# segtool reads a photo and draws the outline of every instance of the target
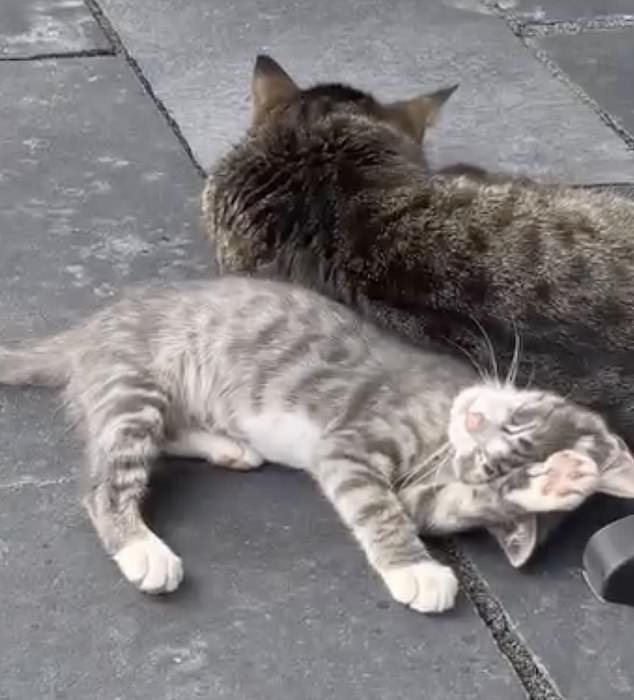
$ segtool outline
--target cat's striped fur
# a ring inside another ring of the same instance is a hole
[[[182,562],[144,523],[139,510],[153,462],[161,452],[201,457],[222,466],[247,470],[270,460],[309,471],[318,482],[396,599],[422,611],[440,611],[452,606],[458,584],[451,570],[433,560],[418,536],[419,530],[442,533],[485,524],[504,539],[510,521],[522,524],[510,540],[520,559],[533,547],[534,523],[526,513],[573,508],[598,486],[598,468],[619,446],[600,419],[552,395],[484,384],[466,363],[409,346],[384,334],[344,307],[305,289],[275,282],[230,277],[171,288],[137,290],[75,328],[23,350],[0,349],[0,383],[65,384],[65,398],[72,416],[84,433],[87,449],[85,504],[104,546],[128,579],[147,592],[174,591],[182,577]],[[521,410],[532,415],[521,436],[505,432]],[[584,444],[585,455],[556,451]],[[558,416],[554,433],[541,417]],[[455,423],[450,445],[447,436],[450,417]],[[479,467],[497,470],[492,478]],[[483,443],[484,429],[494,431]]]
[[[483,364],[489,351],[473,320],[492,338],[501,366],[506,366],[512,357],[516,333],[522,337],[523,355],[519,379],[551,388],[601,412],[615,430],[634,445],[634,361],[634,202],[616,194],[532,183],[527,179],[491,173],[461,163],[433,175],[426,169],[421,141],[450,90],[387,104],[358,89],[337,84],[318,84],[302,89],[272,58],[260,55],[255,62],[252,83],[252,124],[248,132],[212,169],[203,196],[203,215],[214,256],[222,273],[262,273],[313,288],[351,306],[382,325],[417,343],[433,338],[451,353],[458,345]]]

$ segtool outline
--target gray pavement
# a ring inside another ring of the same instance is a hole
[[[255,52],[269,50],[302,82],[320,79],[348,80],[391,97],[460,80],[461,84],[429,144],[438,165],[455,159],[582,184],[634,183],[634,81],[633,0],[554,0],[550,3],[462,0],[335,3],[179,0],[0,0],[0,325],[3,339],[32,337],[60,327],[102,304],[125,285],[154,277],[187,278],[213,273],[199,223],[200,164],[206,167],[245,129],[249,73]],[[393,605],[328,507],[305,477],[274,468],[242,476],[174,462],[149,503],[156,527],[184,558],[188,580],[172,599],[150,600],[131,591],[102,552],[75,498],[81,454],[52,397],[40,391],[1,390],[0,399],[0,700],[62,699],[71,700],[309,699],[424,700],[546,698],[618,700],[634,696],[634,609],[599,603],[581,580],[580,551],[596,527],[634,510],[633,504],[598,498],[574,516],[525,572],[511,571],[489,541],[475,534],[441,550],[458,568],[465,589],[455,613],[427,619]]]
[[[25,59],[55,55],[111,53],[112,47],[92,15],[82,0],[3,0],[0,4],[0,58]]]

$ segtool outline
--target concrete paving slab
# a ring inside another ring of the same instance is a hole
[[[270,469],[249,476],[216,471],[199,464],[187,472],[182,463],[171,463],[171,478],[162,482],[149,506],[157,530],[184,558],[188,576],[182,592],[162,601],[144,597],[123,581],[102,551],[78,504],[76,480],[82,452],[48,394],[0,389],[0,647],[3,651],[0,691],[1,700],[63,699],[68,700],[189,700],[197,697],[236,700],[325,699],[380,700],[501,698],[515,700],[526,697],[516,677],[464,597],[455,613],[436,618],[423,617],[392,604],[330,508],[303,475]],[[205,243],[196,228],[200,179],[165,122],[122,59],[92,59],[0,64],[0,180],[0,326],[3,340],[26,338],[59,328],[108,300],[115,289],[155,276],[176,279],[210,274]]]
[[[580,18],[604,17],[610,15],[625,15],[634,16],[634,6],[631,0],[545,0],[541,2],[530,0],[499,0],[498,5],[514,12],[517,17],[536,21],[549,20],[574,20]]]
[[[634,502],[603,497],[590,502],[571,517],[537,555],[533,563],[523,571],[512,571],[500,557],[499,551],[487,538],[477,536],[461,539],[493,593],[502,604],[524,640],[541,662],[564,697],[573,700],[630,700],[634,695],[634,647],[631,642],[634,625],[634,608],[604,603],[596,599],[582,577],[581,556],[587,541],[597,529],[617,519],[634,513]]]
[[[330,79],[348,81],[388,99],[460,81],[461,86],[447,106],[442,121],[430,138],[431,158],[437,165],[470,159],[485,166],[575,182],[613,182],[634,180],[634,156],[600,118],[532,56],[502,21],[480,1],[448,0],[442,3],[399,0],[388,3],[378,0],[349,3],[327,0],[317,6],[310,0],[288,0],[209,3],[204,0],[103,0],[99,3],[157,93],[177,121],[200,162],[206,167],[243,133],[248,121],[248,88],[254,55],[259,51],[271,52],[301,83]]]
[[[269,469],[257,474],[242,475],[216,471],[201,466],[164,484],[151,506],[158,530],[184,558],[188,577],[182,590],[170,599],[148,599],[121,582],[112,564],[106,560],[77,506],[72,485],[23,489],[2,502],[0,522],[3,541],[0,577],[2,590],[12,592],[0,598],[0,641],[3,651],[0,699],[57,698],[103,700],[191,700],[197,697],[234,700],[270,700],[291,699],[410,700],[417,697],[442,700],[480,700],[485,697],[518,700],[525,696],[501,656],[496,655],[490,637],[464,601],[454,615],[429,619],[392,604],[376,579],[369,574],[363,558],[311,484],[302,475]]]
[[[554,35],[537,40],[537,44],[547,52],[563,71],[606,111],[617,120],[630,134],[634,135],[634,65],[632,58],[634,43],[634,27],[617,30],[588,32],[571,35]],[[634,15],[634,1],[631,5]]]
[[[199,217],[200,181],[180,145],[125,63],[115,57],[24,63],[0,63],[0,150],[0,228],[2,239],[0,307],[3,339],[16,338],[58,327],[74,319],[85,310],[101,304],[123,286],[153,276],[186,276],[209,271],[209,257],[203,237],[195,232]]]
[[[111,50],[110,44],[82,0],[2,0],[0,8],[0,58],[25,58],[42,55],[102,51]]]
[[[0,62],[0,246],[0,325],[2,342],[26,339],[64,327],[86,312],[104,304],[119,288],[154,276],[183,277],[210,272],[205,239],[197,233],[200,181],[177,141],[124,62],[112,57],[26,63]],[[36,481],[49,481],[69,477],[68,438],[49,433],[50,418],[58,409],[56,402],[39,399],[20,412],[24,394],[19,390],[3,389],[0,401],[1,433],[16,439],[3,441],[0,488]]]

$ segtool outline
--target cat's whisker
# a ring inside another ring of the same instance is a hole
[[[418,466],[413,470],[407,473],[397,480],[395,486],[398,488],[403,488],[411,485],[417,482],[418,480],[423,479],[430,475],[436,467],[434,461],[438,458],[443,456],[451,447],[451,444],[448,440],[433,452]]]
[[[484,327],[478,319],[474,316],[470,315],[471,319],[481,332],[489,352],[494,382],[496,386],[500,386],[499,368],[493,344],[489,335]]]
[[[427,478],[435,470],[435,460],[442,456],[442,452],[438,450],[427,458],[419,467],[412,471],[407,473],[396,482],[395,486],[399,489],[411,486],[418,482]]]
[[[433,475],[432,482],[432,488],[435,489],[439,484],[439,478],[444,468],[451,457],[451,453],[447,453],[443,459],[438,464]]]
[[[465,348],[445,335],[444,340],[454,347],[466,357],[474,368],[483,382],[491,381],[491,377],[479,364],[471,353]]]
[[[505,381],[506,386],[514,386],[516,381],[520,365],[521,343],[521,338],[517,329],[517,325],[514,321],[513,324],[514,339],[515,339],[512,359],[509,368]]]
[[[527,391],[531,389],[533,380],[534,380],[535,376],[535,368],[534,363],[531,368],[531,371],[526,383],[523,389]]]

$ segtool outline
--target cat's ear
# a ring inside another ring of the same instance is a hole
[[[418,96],[412,99],[385,104],[384,107],[387,119],[417,142],[422,143],[426,129],[434,124],[442,107],[458,87],[458,84],[427,94]]]
[[[510,564],[515,568],[523,566],[531,557],[536,547],[538,531],[537,517],[534,513],[516,521],[487,527],[488,532],[495,538]]]
[[[606,494],[624,498],[634,498],[634,458],[623,440],[618,437],[618,447],[602,468],[598,487],[598,491]]]
[[[251,88],[253,107],[253,124],[257,123],[273,108],[291,100],[298,94],[299,88],[281,66],[269,56],[263,54],[257,56],[254,67]]]

